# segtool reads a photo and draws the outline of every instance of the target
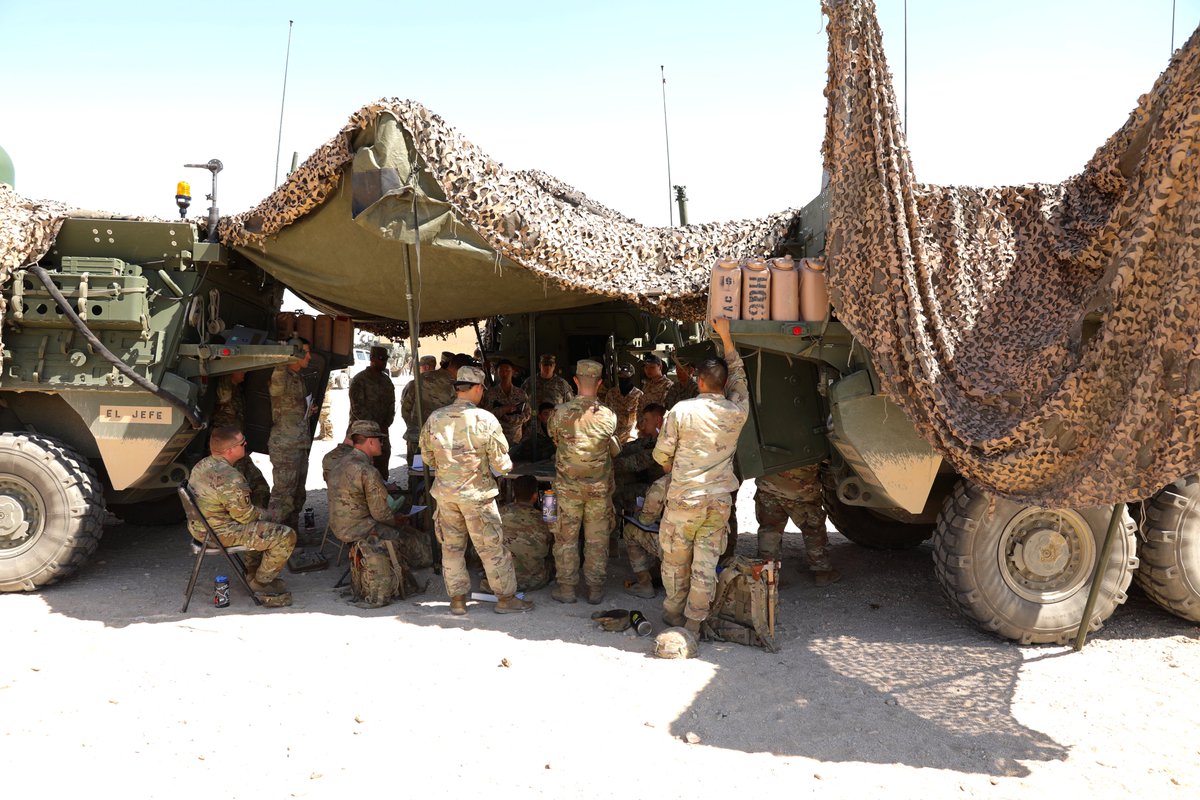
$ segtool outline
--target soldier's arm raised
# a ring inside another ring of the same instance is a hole
[[[724,357],[728,370],[725,389],[725,397],[735,404],[742,411],[748,414],[749,402],[748,384],[743,362],[731,338],[729,319],[719,318],[712,320],[713,327],[721,338],[724,352]]]

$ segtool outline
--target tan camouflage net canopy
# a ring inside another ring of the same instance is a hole
[[[1169,482],[1200,469],[1200,152],[1200,43],[1194,34],[1121,128],[1099,149],[1081,173],[1057,185],[1038,184],[987,189],[919,185],[909,158],[871,0],[824,1],[829,25],[828,117],[824,154],[833,187],[826,249],[837,315],[872,352],[886,392],[905,409],[923,435],[967,477],[998,493],[1045,505],[1088,506],[1147,497]],[[1099,310],[1099,328],[1093,333],[1084,315]]]
[[[0,285],[5,284],[16,270],[38,260],[48,251],[67,215],[66,207],[56,203],[28,200],[17,194],[9,185],[0,183]],[[4,319],[7,309],[7,300],[0,295],[0,320]]]
[[[703,318],[711,265],[715,259],[769,255],[796,215],[790,210],[759,220],[669,228],[644,227],[541,172],[507,170],[431,112],[415,102],[390,99],[367,105],[254,210],[220,221],[219,236],[320,309],[353,315],[358,321],[406,318],[404,260],[416,270],[415,228],[420,229],[419,320],[466,320],[500,314],[572,307],[614,298],[627,300],[657,313],[682,319]]]

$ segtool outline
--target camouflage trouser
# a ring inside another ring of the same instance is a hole
[[[252,504],[260,509],[268,509],[270,500],[270,487],[262,473],[254,463],[249,453],[235,464],[235,468],[241,473],[246,480],[250,490]]]
[[[430,567],[433,563],[432,545],[428,534],[410,526],[397,527],[376,522],[372,533],[381,540],[392,541],[396,543],[398,552],[410,569],[421,569]]]
[[[305,483],[308,467],[308,448],[294,448],[276,447],[270,454],[274,483],[270,495],[270,510],[272,517],[295,530],[299,529],[299,516],[305,502]]]
[[[509,596],[516,594],[516,579],[511,555],[503,544],[503,526],[495,500],[472,502],[458,502],[444,498],[438,502],[435,516],[435,531],[442,550],[442,569],[447,592],[451,597],[468,594],[472,588],[465,559],[468,536],[479,554],[490,586],[496,595]]]
[[[662,549],[657,531],[644,531],[636,525],[626,522],[623,528],[623,535],[631,567],[635,573],[652,571],[655,563],[662,560]]]
[[[268,583],[278,577],[295,547],[296,535],[293,529],[273,522],[260,521],[244,524],[235,523],[218,534],[220,540],[226,547],[243,546],[249,551],[241,554],[248,578],[256,579],[260,583]]]
[[[580,484],[557,481],[555,485],[558,519],[554,531],[553,553],[556,566],[558,584],[575,587],[579,581],[580,561],[578,541],[581,521],[583,525],[584,544],[583,569],[585,582],[590,586],[602,586],[606,578],[609,536],[615,525],[610,488],[607,484]]]
[[[666,596],[663,606],[665,613],[675,615],[682,614],[692,620],[705,620],[708,616],[716,585],[716,565],[727,543],[728,522],[731,506],[731,496],[727,493],[688,501],[669,501],[660,526],[659,540],[662,550],[662,575]]]
[[[637,481],[619,481],[614,495],[614,504],[619,514],[638,514],[637,498],[645,496],[650,484]]]
[[[549,551],[548,543],[543,532],[522,529],[514,532],[505,531],[505,545],[511,554],[516,577],[517,587],[520,591],[531,591],[542,588],[550,582],[550,572],[547,562]]]
[[[820,499],[820,488],[818,484],[815,498],[789,499],[758,489],[755,495],[755,512],[758,525],[758,557],[777,559],[781,557],[784,529],[789,518],[802,532],[809,568],[813,571],[830,571],[832,567],[828,553],[828,540],[825,522],[826,518]]]
[[[318,438],[321,440],[331,440],[333,437],[333,427],[330,416],[331,408],[331,403],[330,394],[327,388],[320,408],[319,423],[319,433]]]

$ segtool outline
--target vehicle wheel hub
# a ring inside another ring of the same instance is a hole
[[[32,488],[22,480],[10,475],[0,482],[0,550],[20,547],[33,540],[31,534],[37,530],[44,515],[39,496]]]
[[[1091,529],[1083,518],[1073,511],[1040,509],[1035,508],[1022,511],[1007,525],[1000,539],[998,557],[1002,577],[1011,589],[1026,599],[1041,603],[1056,602],[1074,593],[1088,580],[1095,556],[1095,547]]]

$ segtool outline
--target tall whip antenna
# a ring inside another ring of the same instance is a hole
[[[669,226],[673,227],[674,223],[674,203],[671,174],[669,140],[669,134],[667,120],[667,109],[665,88],[666,84],[665,77],[665,67],[660,64],[660,72],[662,79],[663,114],[664,120],[664,134],[666,145],[666,156],[668,188]]]
[[[908,0],[904,0],[904,44],[903,48],[904,58],[904,71],[903,88],[904,92],[903,117],[903,124],[906,138],[907,134],[908,80]]]
[[[287,46],[285,57],[285,65],[279,125],[277,141],[277,152],[276,156],[274,180],[272,187],[273,191],[279,184],[278,176],[281,147],[282,129],[286,96],[287,81],[290,58],[290,46],[293,24],[293,20],[289,20],[289,24]]]
[[[1175,30],[1176,8],[1176,1],[1172,0],[1171,30],[1171,52],[1173,55],[1175,48]]]

